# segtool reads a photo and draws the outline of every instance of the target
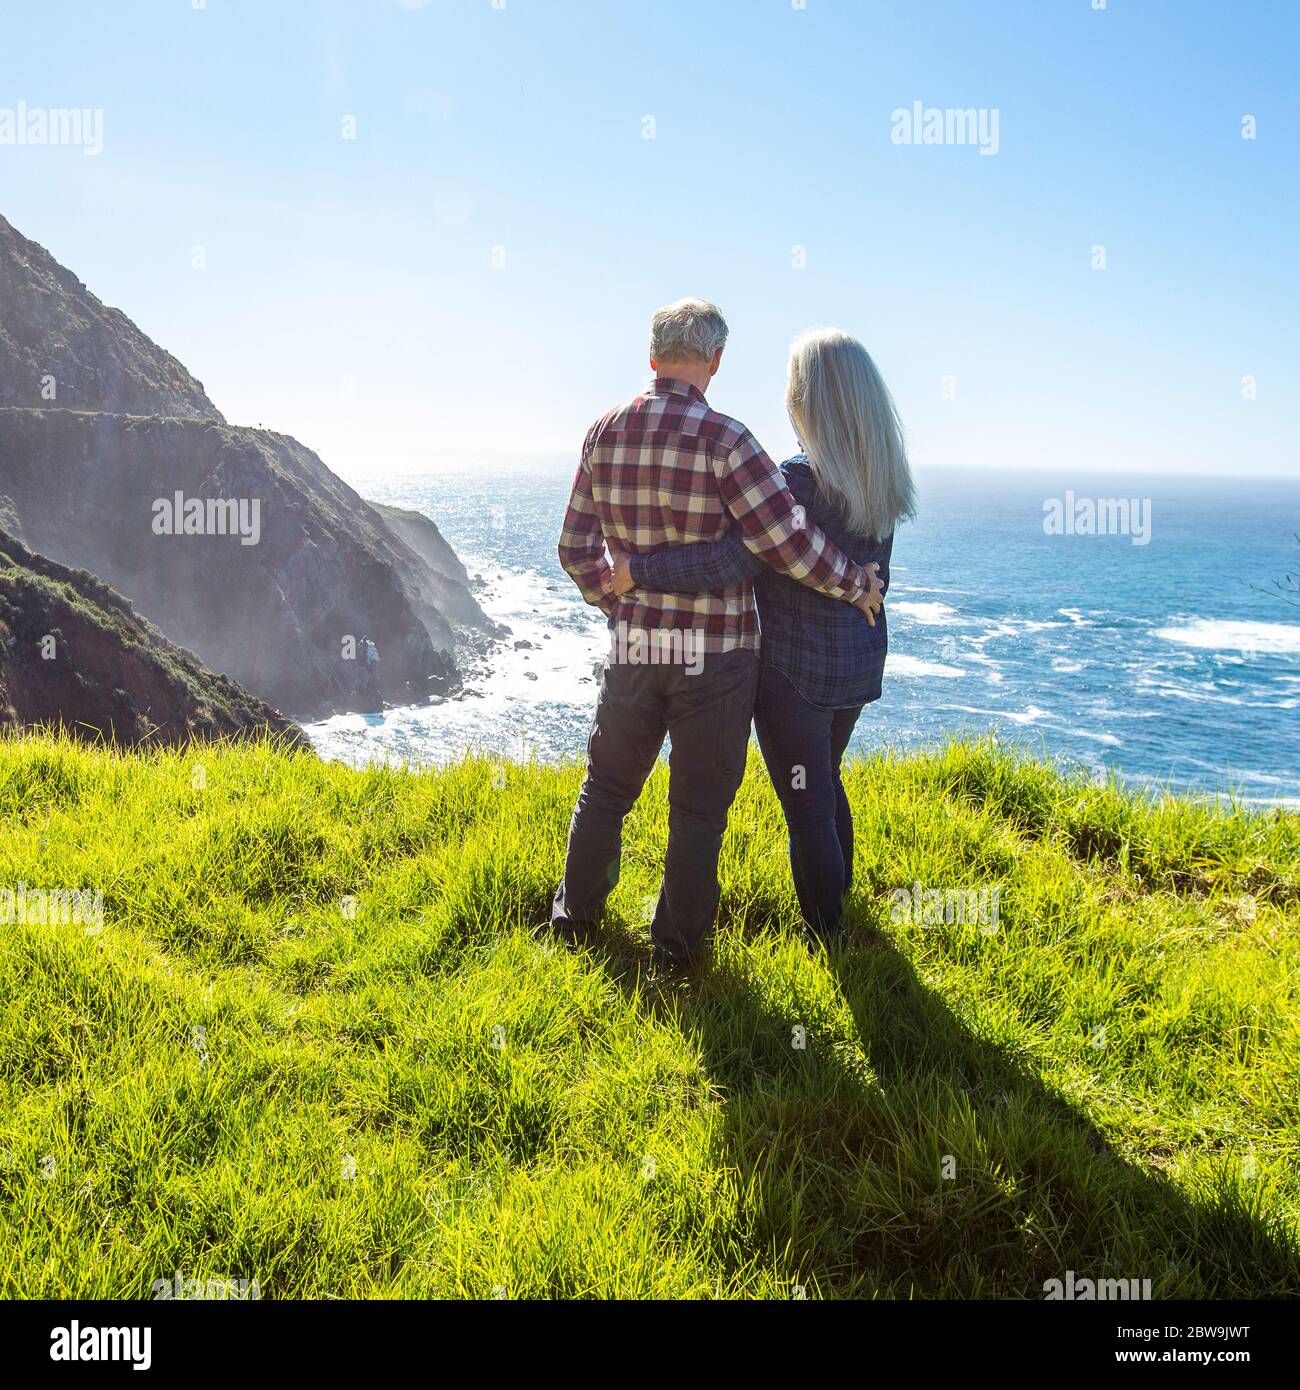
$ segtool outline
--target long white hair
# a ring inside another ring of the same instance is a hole
[[[839,505],[852,532],[880,540],[892,533],[897,522],[915,515],[915,493],[901,426],[892,397],[867,350],[859,341],[839,329],[812,329],[800,335],[791,346],[786,401],[790,417],[819,487]]]

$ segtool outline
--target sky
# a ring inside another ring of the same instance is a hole
[[[710,400],[750,425],[775,457],[794,448],[783,402],[786,346],[802,328],[834,324],[863,339],[892,388],[918,465],[1300,476],[1300,108],[1294,80],[1300,5],[1290,0],[399,0],[0,0],[0,211],[189,367],[230,420],[293,433],[345,475],[475,460],[481,454],[575,457],[588,424],[648,379],[648,319],[656,306],[689,293],[717,301],[733,334]],[[20,106],[102,112],[102,148],[4,143],[4,112]],[[923,112],[980,112],[983,143],[903,141],[917,102]]]

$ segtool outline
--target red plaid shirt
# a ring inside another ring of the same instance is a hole
[[[841,553],[819,528],[809,525],[776,466],[742,424],[709,408],[703,393],[685,381],[657,378],[639,397],[602,418],[587,434],[560,538],[558,557],[589,603],[607,612],[610,628],[693,630],[703,634],[703,651],[715,653],[739,647],[758,649],[759,631],[752,582],[747,579],[720,591],[672,594],[637,588],[616,599],[604,539],[635,555],[666,546],[720,540],[735,525],[749,549],[776,570],[836,598],[855,600],[869,589],[866,573]]]

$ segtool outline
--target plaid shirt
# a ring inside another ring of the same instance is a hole
[[[754,579],[761,627],[763,661],[786,676],[806,701],[822,709],[856,708],[880,697],[888,640],[886,615],[882,607],[873,628],[853,606],[830,600],[771,571],[730,533],[721,542],[669,547],[630,558],[630,570],[636,584],[650,590],[688,591],[724,589],[746,578]],[[833,501],[820,494],[806,456],[799,455],[780,466],[791,492],[809,516],[858,564],[877,563],[887,593],[893,536],[878,541],[853,535]]]
[[[758,649],[759,631],[751,578],[740,578],[716,592],[671,593],[635,590],[618,599],[612,593],[612,572],[603,546],[607,538],[634,556],[664,546],[720,540],[735,528],[749,551],[780,572],[836,598],[857,599],[868,589],[868,577],[815,527],[810,527],[776,467],[744,425],[709,408],[702,392],[685,381],[657,378],[639,397],[602,418],[587,434],[560,538],[559,559],[588,602],[607,613],[610,628],[691,630],[702,635],[702,651],[716,653],[738,648]]]

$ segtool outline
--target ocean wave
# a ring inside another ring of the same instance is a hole
[[[893,582],[891,586],[891,592],[904,595],[918,593],[949,594],[963,596],[969,596],[973,591],[945,586],[934,586],[913,584],[909,582],[904,586]],[[891,571],[891,580],[897,573],[896,569]]]
[[[895,653],[891,651],[887,660],[887,673],[891,675],[914,676],[930,676],[948,678],[961,678],[967,674],[963,669],[942,663],[926,661],[919,658]]]
[[[1052,718],[1051,712],[1032,704],[1024,711],[992,710],[960,705],[954,705],[944,707],[963,713],[989,718],[1006,720],[1012,723],[1023,725],[1033,724],[1044,718]]]
[[[1096,742],[1109,746],[1121,746],[1121,740],[1117,736],[1107,733],[1101,733],[1079,728],[1069,728],[1067,732],[1070,736]]]
[[[1154,631],[1155,636],[1169,642],[1205,650],[1252,652],[1263,654],[1300,654],[1300,625],[1250,620],[1196,618],[1175,626],[1167,626]]]
[[[948,625],[965,622],[951,606],[938,601],[896,601],[892,599],[889,602],[889,611],[894,614],[901,614],[923,625]]]

